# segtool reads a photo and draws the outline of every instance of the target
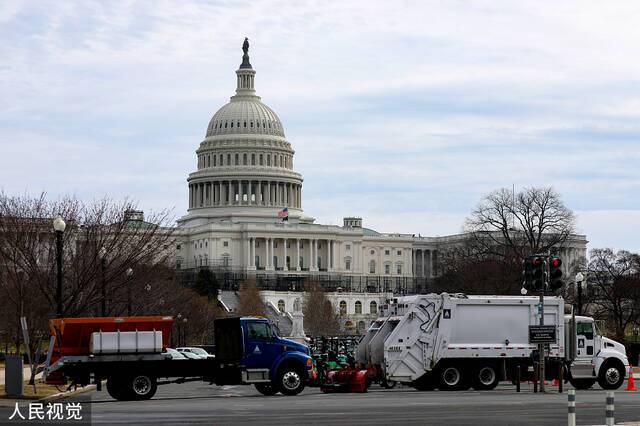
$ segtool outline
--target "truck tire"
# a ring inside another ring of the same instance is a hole
[[[157,390],[157,381],[156,377],[143,373],[141,374],[133,374],[125,377],[124,382],[124,391],[129,400],[147,400],[152,398],[155,394]]]
[[[495,366],[491,364],[484,364],[479,366],[473,370],[472,383],[472,387],[476,390],[492,390],[498,385],[499,381],[499,377],[498,372]]]
[[[385,379],[384,379],[380,382],[380,386],[386,389],[394,389],[397,383],[396,381],[388,381]]]
[[[273,384],[269,383],[256,383],[254,385],[257,391],[266,396],[272,396],[278,393],[279,392],[278,390]]]
[[[570,378],[572,379],[569,379],[570,384],[576,389],[579,390],[584,390],[589,389],[595,384],[596,380],[597,379],[590,379],[586,378],[576,379]]]
[[[598,383],[603,389],[610,390],[618,389],[623,384],[625,377],[625,369],[621,362],[617,360],[607,360],[601,365],[598,376]]]
[[[469,388],[464,370],[459,365],[451,364],[442,367],[439,372],[438,377],[439,389],[443,391],[449,391],[464,390]]]
[[[431,391],[435,389],[437,384],[436,381],[437,379],[430,373],[426,373],[418,379],[412,382],[410,385],[419,391]]]
[[[125,388],[124,384],[122,380],[112,376],[107,379],[107,383],[106,385],[107,391],[111,397],[119,401],[129,400],[125,394]]]
[[[304,390],[306,382],[305,377],[306,373],[301,366],[290,364],[286,364],[279,369],[276,382],[276,388],[284,395],[292,396],[298,394]]]

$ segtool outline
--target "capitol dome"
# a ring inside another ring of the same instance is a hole
[[[231,101],[216,112],[211,120],[207,129],[206,137],[221,135],[236,134],[256,134],[275,135],[284,137],[284,131],[280,120],[274,111],[260,101],[260,97],[256,96],[242,96],[250,99],[239,99],[234,96]]]
[[[256,71],[251,66],[248,53],[249,45],[245,39],[242,62],[236,73],[236,94],[212,116],[205,137],[196,151],[197,159],[197,170],[189,174],[189,208],[186,220],[196,225],[215,220],[242,222],[266,222],[278,220],[278,215],[287,211],[291,222],[313,223],[313,219],[304,215],[302,209],[302,176],[294,170],[293,161],[295,152],[290,143],[286,140],[282,124],[276,113],[261,101],[254,88]]]

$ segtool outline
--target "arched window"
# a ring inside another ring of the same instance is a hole
[[[259,165],[261,165],[262,167],[263,163],[263,154],[260,154],[259,157]]]
[[[362,333],[364,332],[366,327],[366,323],[363,321],[359,321],[357,327],[357,329],[358,333]]]
[[[283,313],[285,312],[285,301],[281,299],[280,299],[277,304],[278,308],[279,311]]]
[[[347,313],[347,302],[343,300],[339,302],[340,315],[346,315]]]
[[[235,165],[239,165],[239,154],[236,153],[235,156]]]
[[[227,165],[231,165],[231,154],[227,154]]]
[[[217,157],[215,154],[213,157],[213,165],[216,166],[217,164],[216,165],[217,161]]]
[[[220,166],[223,166],[223,154],[220,154],[219,157],[219,162]]]
[[[256,161],[255,154],[251,154],[251,165],[255,165],[256,163]]]
[[[247,153],[243,154],[243,165],[247,165],[247,154],[245,154]]]
[[[271,166],[271,155],[267,155],[267,166]]]
[[[356,301],[355,304],[355,314],[362,314],[362,303],[360,301]]]
[[[377,314],[377,303],[375,301],[371,301],[370,304],[370,314]]]
[[[371,274],[375,274],[376,272],[376,264],[375,260],[371,260],[369,263],[369,273]]]

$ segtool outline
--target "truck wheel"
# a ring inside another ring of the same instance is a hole
[[[434,390],[437,384],[436,379],[431,373],[426,373],[418,379],[412,382],[410,385],[419,391],[430,391]]]
[[[396,387],[397,382],[393,381],[388,381],[385,379],[383,380],[382,380],[380,384],[381,386],[382,387],[386,389],[392,389]]]
[[[459,366],[455,365],[449,365],[441,368],[439,375],[439,389],[444,391],[448,391],[461,390],[468,389],[468,385],[465,381],[464,372]]]
[[[497,373],[495,366],[486,364],[487,365],[482,365],[478,368],[474,370],[473,375],[473,381],[472,385],[475,390],[492,390],[498,385],[499,381],[498,371]]]
[[[576,379],[570,378],[572,379],[569,379],[570,384],[576,389],[579,390],[584,390],[589,389],[595,384],[596,380],[597,379]]]
[[[305,377],[301,368],[291,365],[286,365],[281,367],[277,378],[277,387],[283,395],[298,395],[305,387]]]
[[[617,389],[623,384],[625,377],[625,371],[623,366],[620,362],[612,361],[605,361],[601,367],[599,372],[598,379],[598,383],[603,389],[610,390]]]
[[[117,400],[122,401],[130,399],[125,395],[125,387],[123,381],[119,380],[115,377],[108,377],[106,387],[107,391],[111,397]]]
[[[131,400],[147,400],[152,398],[155,394],[157,390],[157,382],[156,377],[144,374],[134,375],[128,377],[125,381],[126,394],[129,395]]]
[[[254,385],[257,391],[266,396],[272,396],[278,393],[278,389],[275,388],[272,384],[268,383],[257,383]]]

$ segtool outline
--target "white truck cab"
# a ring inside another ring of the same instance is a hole
[[[629,368],[629,364],[625,348],[622,344],[603,336],[599,330],[593,318],[584,316],[577,316],[565,315],[566,329],[576,336],[574,340],[567,336],[567,341],[570,346],[572,342],[574,347],[569,347],[568,356],[570,362],[571,384],[578,389],[590,388],[597,380],[601,387],[608,389],[616,389],[621,385]],[[571,323],[575,320],[575,326]],[[571,332],[574,328],[576,332]]]

